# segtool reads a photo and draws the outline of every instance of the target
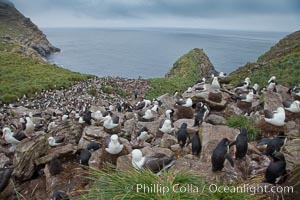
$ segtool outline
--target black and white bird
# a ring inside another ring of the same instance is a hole
[[[173,132],[175,129],[171,120],[169,119],[164,119],[160,121],[159,129],[161,132],[169,134]]]
[[[35,126],[33,122],[30,117],[25,117],[25,124],[26,122],[25,126],[25,130],[24,131],[27,136],[29,136],[34,133],[34,130]]]
[[[147,108],[150,104],[151,106],[151,100],[143,99],[142,102],[138,102],[136,105],[136,110],[139,110]]]
[[[139,144],[142,143],[143,143],[150,137],[148,132],[149,132],[148,128],[147,127],[143,127],[140,131],[139,130],[136,136],[136,140],[137,139]]]
[[[138,112],[138,116],[144,120],[150,120],[154,119],[154,116],[151,109],[146,109],[148,108],[144,109]]]
[[[280,152],[275,152],[272,154],[273,162],[270,163],[265,173],[265,178],[264,182],[270,183],[273,184],[278,184],[284,182],[285,179],[287,174],[286,167],[286,161],[284,155]]]
[[[283,107],[278,107],[276,111],[271,112],[267,110],[264,110],[264,112],[265,118],[264,118],[266,122],[275,126],[283,126],[285,123],[285,111]]]
[[[111,135],[112,136],[106,138],[104,143],[105,145],[105,150],[107,153],[115,155],[115,154],[119,154],[123,149],[123,144],[121,144],[120,139],[119,141],[118,135],[115,134]]]
[[[172,157],[168,157],[167,155],[160,153],[150,156],[143,156],[141,150],[137,149],[135,149],[131,152],[132,156],[132,165],[135,169],[140,170],[143,168],[149,169],[153,172],[158,174],[159,175],[162,171],[167,169],[171,167],[175,162],[175,161]]]
[[[267,91],[277,92],[277,87],[276,89],[277,82],[273,81],[275,82],[271,81],[268,85],[267,87]]]
[[[186,98],[188,99],[180,99],[176,100],[176,104],[184,107],[191,107],[193,104],[193,102],[191,98]]]
[[[203,104],[203,105],[197,113],[194,120],[194,126],[193,124],[194,128],[196,126],[200,126],[205,120],[209,113],[209,110],[206,105]]]
[[[236,86],[234,90],[234,91],[239,90],[246,90],[249,86],[251,82],[249,77],[246,77],[245,80],[237,85]]]
[[[275,82],[276,78],[277,77],[273,76],[268,80],[268,84],[271,84],[269,83]]]
[[[285,100],[287,101],[283,101],[283,105],[285,109],[293,113],[299,113],[300,111],[300,101],[296,100]]]
[[[91,156],[91,152],[89,150],[85,149],[84,149],[80,151],[80,164],[82,165],[89,166],[89,160]]]
[[[248,150],[248,146],[247,131],[245,127],[241,127],[240,132],[236,137],[234,141],[230,143],[229,148],[234,145],[236,146],[235,158],[237,159],[241,159],[245,158],[246,155]]]
[[[108,114],[108,115],[103,118],[102,122],[104,122],[103,124],[103,128],[104,127],[107,129],[112,129],[117,127],[118,125],[119,127],[119,117],[115,115]]]
[[[56,136],[52,137],[52,136],[48,138],[48,142],[51,147],[53,147],[63,144],[65,137],[66,136],[61,135],[60,136]]]
[[[5,142],[12,145],[11,150],[12,151],[14,151],[16,147],[16,145],[17,145],[21,142],[14,137],[14,133],[10,131],[12,130],[11,129],[7,127],[5,127],[5,129],[4,127],[2,131],[3,133],[2,137],[5,141]]]
[[[193,136],[191,140],[192,148],[192,154],[196,156],[200,156],[199,155],[201,152],[202,147],[201,142],[199,135],[199,134],[197,131],[194,136]]]
[[[173,117],[175,112],[174,109],[169,109],[165,111],[165,115],[167,118],[168,119],[172,121],[173,121]]]
[[[187,130],[187,125],[188,127],[187,123],[182,123],[180,128],[179,129],[176,134],[178,142],[182,150],[185,145],[186,145],[187,140],[188,138],[190,143],[191,140]]]
[[[229,161],[232,167],[234,166],[234,162],[230,155],[229,154],[229,146],[230,142],[227,138],[223,138],[219,143],[215,149],[213,151],[211,158],[212,166],[212,170],[213,172],[217,171],[221,171],[223,169],[225,160],[226,159]]]
[[[153,103],[153,108],[152,106],[151,111],[156,112],[160,111],[159,110],[159,102],[156,100],[154,100]]]
[[[271,138],[263,138],[258,142],[256,146],[258,146],[267,145],[267,146],[264,152],[263,152],[265,155],[272,156],[272,154],[276,151],[281,151],[281,149],[286,143],[287,139],[283,132],[280,132],[277,137]]]
[[[236,98],[244,102],[248,102],[249,103],[253,102],[254,98],[254,95],[253,91],[249,91],[249,93],[243,93],[236,96]]]

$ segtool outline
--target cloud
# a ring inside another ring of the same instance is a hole
[[[129,26],[141,25],[146,26],[152,26],[157,24],[157,26],[168,26],[171,24],[178,26],[184,26],[184,24],[190,24],[196,27],[202,27],[201,24],[193,22],[196,20],[203,22],[207,21],[220,22],[219,25],[223,26],[227,24],[229,29],[233,26],[245,26],[246,21],[251,23],[250,19],[262,19],[255,21],[258,26],[262,26],[270,27],[270,23],[274,23],[272,29],[294,29],[300,25],[295,19],[300,18],[300,0],[37,0],[12,0],[18,9],[31,18],[40,25],[49,26],[72,26],[76,25],[71,21],[77,21],[77,26],[103,26],[111,23],[112,25],[125,24]]]

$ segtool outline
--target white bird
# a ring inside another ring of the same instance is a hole
[[[18,140],[13,136],[14,134],[15,133],[11,132],[11,129],[7,127],[6,128],[2,128],[4,129],[2,130],[3,134],[2,138],[8,143],[13,145],[14,146],[18,144],[19,143],[21,142]]]
[[[299,113],[300,111],[300,101],[296,100],[295,101],[291,100],[286,100],[288,101],[284,101],[283,104],[285,109],[293,113]]]
[[[239,89],[243,90],[247,89],[251,82],[249,77],[246,77],[244,81],[245,82],[240,83],[235,87],[234,91],[238,90]]]
[[[154,117],[151,110],[149,109],[147,109],[142,117],[142,118],[147,119],[152,119]]]
[[[180,99],[176,101],[176,104],[186,107],[190,107],[194,104],[193,103],[191,98],[186,98],[188,99]]]
[[[52,123],[51,121],[48,125],[47,130],[49,131],[55,129],[57,126],[54,121]]]
[[[109,113],[107,116],[106,115],[102,121],[103,123],[104,121],[103,126],[104,127],[107,129],[111,129],[117,127],[119,124],[119,118],[116,116],[112,117]]]
[[[103,116],[100,110],[96,110],[98,111],[92,113],[92,117],[96,120],[99,121],[97,120],[102,120],[103,118]]]
[[[161,120],[160,124],[159,129],[161,132],[169,134],[173,132],[175,129],[170,119],[166,119],[164,120],[165,119]]]
[[[172,120],[173,116],[175,111],[172,109],[167,110],[165,112],[165,116],[166,114],[167,119]]]
[[[188,87],[187,91],[185,92],[190,93],[193,91],[192,87]]]
[[[273,76],[268,80],[268,84],[272,82],[275,82],[276,77],[274,76]]]
[[[49,137],[48,140],[48,144],[52,147],[54,147],[62,144],[64,140],[65,137],[63,136],[58,136],[54,137]]]
[[[220,72],[219,75],[219,77],[225,77],[225,76],[224,72]]]
[[[154,101],[153,105],[154,103],[154,105],[151,109],[152,111],[157,112],[158,112],[159,105],[158,101]]]
[[[216,89],[220,89],[220,83],[219,85],[218,77],[214,77],[212,83],[212,87]]]
[[[65,114],[62,116],[62,121],[66,121],[67,120],[69,116]]]
[[[131,152],[132,156],[132,165],[135,169],[140,170],[143,168],[150,169],[150,170],[158,175],[165,169],[167,169],[171,167],[175,162],[173,159],[173,158],[167,156],[167,155],[160,153],[156,153],[155,155],[149,156],[145,156],[143,157],[141,150],[137,149],[135,149]]]
[[[118,135],[114,134],[113,135],[112,134],[110,138],[109,136],[105,141],[105,151],[111,154],[118,154],[122,151],[123,147],[123,143],[122,145],[119,140]]]
[[[25,120],[26,118],[25,122],[26,120],[26,126],[25,131],[24,131],[26,135],[30,135],[34,132],[34,128],[35,126],[30,117],[26,117]]]
[[[253,102],[254,98],[254,94],[253,91],[250,91],[248,94],[244,93],[238,96],[238,100],[239,99],[244,102],[249,102],[249,103]]]
[[[285,112],[284,108],[280,107],[278,107],[276,111],[271,112],[267,110],[264,111],[265,116],[265,120],[266,122],[275,126],[282,126],[286,123],[284,122],[285,120]]]

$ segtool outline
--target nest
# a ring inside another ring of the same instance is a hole
[[[280,126],[275,126],[268,123],[263,119],[259,121],[256,126],[258,128],[261,130],[261,133],[263,137],[272,137],[276,135],[280,132],[286,132],[287,130],[287,129],[286,125]]]

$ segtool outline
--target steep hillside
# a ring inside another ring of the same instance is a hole
[[[150,80],[150,88],[147,92],[147,98],[154,98],[163,94],[167,93],[171,93],[177,91],[183,91],[187,89],[187,87],[194,85],[197,81],[204,77],[209,77],[213,74],[216,74],[217,72],[207,56],[202,49],[195,48],[184,55],[178,59],[168,73],[167,73],[165,78],[155,78]]]
[[[24,95],[29,96],[43,89],[53,88],[56,84],[57,87],[68,87],[75,81],[86,79],[90,76],[72,72],[57,66],[46,63],[42,58],[47,56],[52,53],[59,51],[59,49],[50,44],[46,37],[30,19],[25,17],[15,8],[13,4],[6,0],[0,0],[0,102],[8,103],[13,102]]]
[[[253,83],[257,83],[261,86],[265,86],[268,78],[275,75],[279,84],[285,85],[287,86],[300,83],[299,79],[300,75],[300,30],[285,37],[272,47],[264,54],[258,58],[257,62],[248,63],[244,66],[239,68],[235,71],[230,74],[232,77],[232,84],[236,84],[238,82],[242,80],[246,77],[250,77]]]
[[[23,15],[15,8],[13,4],[5,0],[0,0],[0,51],[4,51],[15,52],[23,53],[32,57],[45,57],[54,52],[60,51],[59,49],[50,44],[46,37],[41,30],[39,30],[37,26],[31,22],[31,20]]]

